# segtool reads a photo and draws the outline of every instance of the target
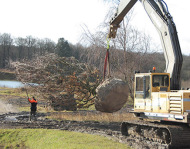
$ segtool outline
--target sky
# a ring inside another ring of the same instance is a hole
[[[73,43],[77,43],[80,37],[82,31],[82,27],[85,23],[89,28],[90,30],[94,30],[104,19],[106,12],[109,10],[103,7],[107,6],[103,4],[103,0],[0,0],[1,9],[0,10],[0,33],[9,33],[16,37],[20,36],[21,37],[25,37],[29,35],[40,38],[49,38],[56,42],[57,42],[58,38],[62,37],[69,41]]]
[[[103,0],[0,0],[1,9],[0,10],[0,33],[10,33],[14,37],[25,37],[30,35],[37,38],[47,38],[51,39],[57,43],[58,38],[62,37],[74,44],[79,42],[81,35],[83,31],[81,26],[87,25],[91,32],[95,32],[99,25],[103,22],[106,15],[109,9],[108,3],[103,2]],[[190,11],[189,7],[190,5],[190,1],[186,0],[164,0],[168,5],[169,10],[172,16],[177,27],[178,34],[181,47],[183,54],[190,55],[190,22],[189,17]],[[134,8],[134,17],[132,21],[132,24],[152,37],[154,42],[160,44],[160,41],[156,30],[149,19],[140,2],[137,2]]]
[[[173,20],[176,25],[179,40],[181,48],[182,54],[190,55],[190,19],[188,19],[190,14],[190,8],[189,10],[190,2],[189,0],[179,0],[181,1],[175,0],[164,0],[167,4],[169,11],[173,18]],[[151,36],[154,43],[155,41],[156,45],[160,45],[160,49],[161,48],[161,44],[159,36],[154,26],[150,20],[143,7],[141,3],[139,2],[137,2],[134,7],[134,16],[132,22],[132,24],[138,28],[140,30]]]

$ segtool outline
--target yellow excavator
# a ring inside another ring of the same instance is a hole
[[[156,72],[155,68],[151,71],[147,73],[135,72],[134,89],[134,110],[130,111],[137,117],[143,119],[143,121],[131,121],[123,122],[121,127],[121,131],[123,135],[132,136],[138,138],[142,137],[145,139],[167,144],[170,148],[190,147],[190,90],[188,89],[184,90],[180,90],[181,86],[180,82],[181,70],[183,60],[175,24],[171,15],[168,10],[167,4],[162,0],[139,0],[142,4],[150,19],[156,28],[159,34],[164,52],[166,63],[166,67],[165,72],[162,73]],[[121,0],[116,13],[110,22],[110,30],[108,36],[110,38],[115,38],[120,23],[124,17],[130,10],[135,4],[138,0]],[[155,123],[145,120],[146,118],[160,121],[159,123]]]

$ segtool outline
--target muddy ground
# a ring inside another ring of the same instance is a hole
[[[38,113],[36,119],[31,120],[33,121],[29,121],[29,112],[19,112],[17,113],[8,113],[0,115],[0,128],[3,129],[23,128],[24,129],[35,128],[52,129],[56,129],[72,131],[99,135],[104,136],[122,143],[128,144],[128,145],[138,149],[140,148],[145,149],[153,148],[158,149],[156,148],[162,149],[166,149],[167,147],[166,145],[155,143],[155,144],[150,142],[150,141],[141,140],[139,141],[134,138],[128,138],[124,136],[121,135],[120,128],[121,123],[117,122],[108,123],[102,122],[84,121],[86,122],[74,121],[66,121],[68,120],[60,121],[54,120],[46,118],[46,116],[50,115],[52,113]]]
[[[108,122],[86,121],[80,121],[56,120],[48,118],[51,114],[51,112],[43,113],[39,113],[38,111],[36,118],[31,121],[29,121],[29,112],[23,112],[15,111],[17,112],[10,111],[12,112],[1,113],[0,116],[0,129],[22,128],[24,129],[35,128],[52,129],[56,129],[86,133],[104,136],[110,139],[112,139],[121,143],[124,143],[136,149],[167,149],[168,147],[167,145],[159,143],[153,142],[151,142],[142,138],[138,140],[136,138],[132,138],[128,137],[122,135],[120,130],[121,122]],[[28,105],[28,102],[24,99],[9,99],[6,104],[13,107],[24,106]],[[91,111],[89,112],[97,114],[99,112],[95,111]],[[77,111],[83,113],[86,111]],[[127,108],[125,112],[128,112]],[[41,102],[42,106],[44,105]]]

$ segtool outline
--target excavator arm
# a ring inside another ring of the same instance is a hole
[[[142,4],[150,19],[156,28],[159,34],[164,52],[164,53],[166,64],[165,72],[170,73],[171,85],[171,90],[179,90],[181,86],[180,85],[180,80],[182,64],[183,60],[180,46],[177,33],[176,27],[174,22],[173,21],[172,17],[169,12],[166,3],[162,0],[139,0]],[[119,27],[120,22],[122,21],[125,16],[135,4],[138,0],[121,0],[116,13],[110,22],[110,30],[108,36],[110,38],[115,38],[117,30]]]

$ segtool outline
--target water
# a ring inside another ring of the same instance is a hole
[[[0,80],[0,87],[16,88],[18,88],[26,86],[34,86],[32,87],[37,86],[39,85],[35,83],[31,83],[23,84],[22,82],[16,81],[10,81]]]
[[[0,87],[4,87],[13,88],[17,88],[24,87],[24,84],[22,82],[16,81],[10,81],[0,80]]]
[[[5,119],[7,121],[17,121],[16,116],[6,116]]]

